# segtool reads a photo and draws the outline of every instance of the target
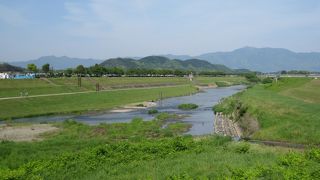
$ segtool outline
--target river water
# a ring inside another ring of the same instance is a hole
[[[221,98],[224,98],[232,95],[244,89],[245,86],[240,85],[238,86],[225,87],[209,89],[205,89],[201,92],[188,96],[176,97],[165,99],[157,103],[157,107],[152,107],[156,109],[160,112],[164,112],[173,113],[181,115],[188,115],[180,121],[191,124],[192,126],[186,134],[197,135],[203,135],[212,133],[213,129],[214,121],[214,113],[212,110],[213,105],[217,104]],[[49,122],[56,122],[63,121],[67,119],[73,119],[80,122],[85,123],[92,125],[103,123],[111,123],[130,122],[134,118],[139,117],[145,120],[152,120],[154,116],[148,114],[148,109],[140,109],[135,111],[127,112],[104,112],[92,114],[72,115],[38,116],[40,117],[24,118],[13,120],[16,122],[30,122],[34,123]],[[186,111],[178,109],[177,106],[183,103],[193,103],[199,106],[197,109],[191,110]]]

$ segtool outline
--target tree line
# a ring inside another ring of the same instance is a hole
[[[129,76],[182,76],[192,74],[190,73],[197,74],[190,70],[183,70],[175,69],[177,70],[165,69],[125,69],[118,67],[105,67],[98,64],[88,67],[84,67],[83,65],[79,65],[75,68],[69,68],[65,70],[56,70],[50,69],[50,64],[44,64],[40,70],[35,64],[27,64],[27,70],[34,73],[43,74],[43,73],[47,76],[61,77],[64,76],[70,77],[73,76],[89,76],[93,77],[110,76],[120,76],[124,75]],[[222,72],[201,72],[200,75],[226,75]]]
[[[189,70],[183,70],[175,69],[176,70],[169,69],[126,69],[119,67],[105,67],[98,64],[88,67],[84,67],[83,65],[79,65],[75,68],[70,68],[63,70],[55,70],[48,64],[44,64],[40,69],[34,64],[28,64],[26,69],[30,72],[37,73],[37,76],[60,77],[67,76],[65,77],[78,76],[88,76],[93,77],[110,76],[114,77],[126,75],[124,76],[135,76],[139,77],[148,76],[183,76],[191,74],[205,76],[222,76],[229,75],[235,73],[228,73],[220,71],[207,71],[197,72]]]

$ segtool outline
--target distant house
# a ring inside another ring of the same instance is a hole
[[[188,76],[189,80],[192,81],[193,81],[193,76],[194,78],[192,71]]]
[[[33,73],[28,73],[26,74],[16,74],[13,79],[34,79],[35,78],[35,74]]]
[[[10,74],[8,73],[0,73],[0,79],[9,79],[10,78]]]

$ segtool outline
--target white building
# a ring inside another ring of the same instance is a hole
[[[9,79],[10,77],[11,76],[7,73],[0,73],[0,79]]]

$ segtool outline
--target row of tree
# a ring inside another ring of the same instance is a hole
[[[130,76],[164,76],[168,75],[181,76],[187,75],[191,73],[191,71],[178,70],[160,69],[131,69],[125,70],[121,68],[117,67],[106,68],[106,67],[97,64],[95,65],[87,68],[82,65],[77,66],[74,70],[70,68],[65,71],[66,75],[68,76],[76,74],[81,75],[86,75],[100,77],[104,75],[115,76],[119,76],[123,75]]]
[[[111,67],[109,68],[96,64],[90,67],[84,67],[83,65],[79,65],[75,68],[69,68],[65,70],[56,70],[50,69],[50,64],[44,64],[40,70],[35,64],[28,64],[27,69],[29,72],[40,73],[45,73],[46,76],[57,77],[67,76],[67,77],[79,75],[84,76],[98,77],[105,76],[120,76],[124,75],[129,76],[181,76],[188,75],[192,73],[195,75],[210,76],[222,76],[227,75],[227,73],[218,71],[206,71],[197,73],[190,70],[186,70],[154,69],[127,69],[127,70],[117,67]]]
[[[303,70],[294,70],[286,71],[284,70],[279,73],[284,74],[305,74],[306,75],[311,74],[311,72]]]

